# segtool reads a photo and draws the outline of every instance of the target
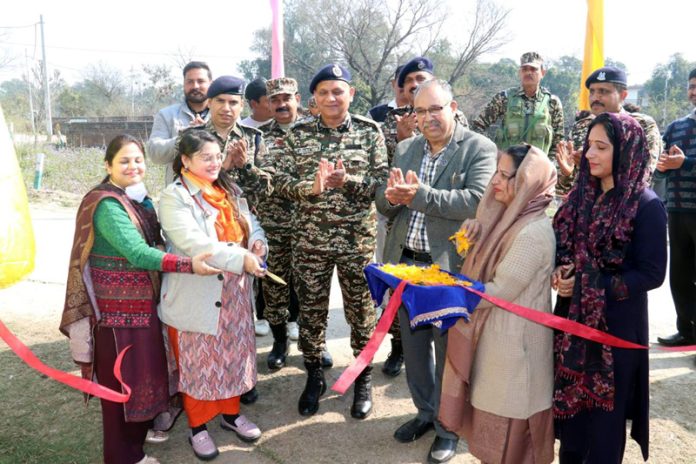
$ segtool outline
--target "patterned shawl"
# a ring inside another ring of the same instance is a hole
[[[78,209],[74,239],[70,258],[64,308],[59,328],[64,335],[69,336],[65,328],[70,324],[86,317],[91,318],[94,324],[96,317],[83,277],[84,269],[87,264],[94,240],[93,216],[99,203],[107,197],[117,199],[123,206],[139,232],[150,245],[163,245],[159,224],[154,210],[150,210],[130,199],[123,190],[108,183],[102,183],[86,194]],[[159,296],[159,272],[150,270],[149,275],[155,298]]]
[[[587,158],[588,142],[586,137],[577,180],[568,195],[567,200],[559,209],[554,219],[554,228],[557,240],[557,265],[575,264],[575,283],[571,298],[558,298],[554,313],[601,331],[607,331],[604,275],[613,274],[612,285],[618,295],[626,294],[625,284],[616,272],[622,264],[633,229],[633,220],[637,211],[640,195],[647,185],[649,157],[643,131],[638,123],[628,114],[605,113],[596,119],[609,118],[614,130],[613,176],[614,188],[604,194],[601,189],[600,180],[591,175]],[[555,338],[555,356],[554,415],[559,418],[568,418],[585,409],[600,408],[611,411],[614,406],[614,391],[613,358],[611,348],[560,332]]]

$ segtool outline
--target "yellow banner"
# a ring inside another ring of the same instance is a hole
[[[5,288],[19,281],[31,272],[34,267],[35,244],[27,197],[24,183],[11,138],[5,122],[1,107],[0,109],[0,159],[3,167],[0,171],[0,216],[2,220],[0,227],[0,288]]]
[[[589,110],[589,93],[584,84],[588,76],[595,70],[604,66],[604,0],[587,0],[588,11],[587,16],[585,48],[578,104],[578,110]]]

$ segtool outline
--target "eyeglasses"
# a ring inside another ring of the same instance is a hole
[[[442,112],[444,108],[444,106],[439,106],[435,105],[428,108],[415,108],[414,110],[415,114],[419,117],[422,117],[426,115],[426,113],[429,113],[430,115],[435,117],[440,115]]]
[[[210,164],[214,162],[220,162],[220,164],[223,160],[223,157],[221,153],[216,155],[212,154],[206,155],[196,155],[195,157],[199,159],[202,163]]]

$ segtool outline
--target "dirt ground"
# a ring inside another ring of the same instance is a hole
[[[417,442],[403,445],[392,438],[393,430],[415,414],[403,374],[395,379],[387,378],[376,368],[373,414],[363,422],[352,419],[349,414],[352,390],[342,397],[330,391],[323,397],[318,414],[308,419],[297,414],[297,401],[305,380],[301,357],[293,343],[288,367],[271,374],[265,366],[265,359],[272,343],[271,335],[257,338],[260,399],[255,405],[243,406],[243,412],[259,425],[265,434],[255,445],[247,445],[213,423],[208,426],[222,453],[214,462],[231,463],[424,463],[434,435],[431,431]],[[64,296],[67,263],[74,225],[74,209],[51,204],[34,205],[32,209],[37,245],[36,271],[26,280],[0,292],[0,317],[20,339],[41,355],[50,347],[60,359],[60,367],[70,369],[68,345],[57,329]],[[695,354],[661,352],[653,347],[650,351],[651,369],[651,463],[696,463],[696,394]],[[340,295],[334,281],[332,292],[328,345],[336,365],[325,373],[332,384],[351,360],[348,338],[348,329],[342,314]],[[8,348],[0,342],[0,384],[20,373],[30,378],[30,386],[15,399],[0,398],[0,417],[13,412],[7,408],[22,408],[35,400],[35,394],[48,382],[24,366],[10,367]],[[148,445],[147,452],[164,463],[197,463],[186,440],[186,420],[182,417],[172,431],[170,441],[159,445]],[[651,293],[651,338],[672,332],[674,315],[668,284]],[[92,458],[70,458],[69,446],[95,448],[94,463],[99,459],[100,434],[94,431],[87,442],[81,434],[72,435],[69,429],[64,432],[68,447],[59,462],[91,462]],[[625,460],[628,464],[642,462],[638,446],[629,439]],[[470,463],[477,462],[467,451],[466,444],[460,441],[458,453],[451,463]],[[81,395],[62,386],[51,385],[51,389],[61,391],[79,407]],[[388,352],[388,343],[384,342],[375,359],[375,364],[380,367]],[[31,450],[19,462],[38,462],[39,450],[34,457]],[[98,402],[91,402],[89,409],[97,424]],[[0,462],[18,462],[6,455],[0,450]],[[47,411],[47,420],[61,420]],[[9,430],[0,430],[1,436]]]

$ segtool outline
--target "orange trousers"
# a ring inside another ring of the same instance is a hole
[[[239,414],[240,410],[240,397],[238,396],[221,400],[202,400],[196,399],[184,393],[181,393],[184,411],[186,412],[188,419],[188,423],[191,428],[205,424],[219,414],[225,414],[230,415]],[[179,363],[178,332],[174,327],[168,327],[168,334],[169,338],[177,364]]]

